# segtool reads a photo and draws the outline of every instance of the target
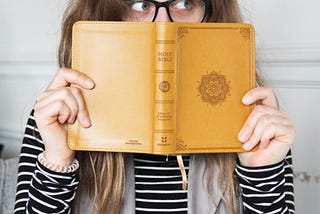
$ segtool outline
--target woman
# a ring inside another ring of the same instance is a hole
[[[72,25],[78,20],[148,21],[209,22],[241,22],[237,0],[176,0],[159,3],[151,0],[97,0],[93,1],[73,0],[65,12],[62,28],[62,34],[59,52],[59,61],[60,69],[44,92],[40,94],[29,118],[21,151],[15,209],[15,213],[158,213],[294,213],[293,190],[293,180],[290,151],[295,135],[294,127],[288,115],[277,108],[277,101],[271,88],[258,87],[248,92],[241,101],[246,105],[260,102],[251,113],[238,136],[247,152],[235,154],[216,154],[184,155],[183,159],[188,175],[188,190],[182,190],[180,172],[175,156],[160,156],[154,155],[90,152],[74,152],[67,147],[65,124],[72,124],[77,119],[83,127],[90,128],[91,122],[78,87],[70,87],[70,83],[91,91],[95,81],[78,71],[68,69],[71,65],[71,35]],[[248,151],[257,145],[258,149],[252,152]]]

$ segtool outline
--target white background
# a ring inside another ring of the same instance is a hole
[[[297,176],[295,180],[296,204],[297,213],[320,213],[320,151],[319,147],[320,139],[320,17],[320,0],[240,0],[241,8],[248,22],[253,23],[256,29],[257,50],[258,65],[268,83],[273,86],[281,102],[281,108],[289,112],[296,126],[297,136],[293,149],[294,169]],[[2,157],[7,158],[18,156],[26,118],[37,95],[46,86],[57,69],[56,52],[59,36],[59,26],[66,0],[0,0],[0,104],[1,108],[0,115],[0,143],[5,145]]]

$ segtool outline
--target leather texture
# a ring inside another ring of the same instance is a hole
[[[75,23],[73,30],[72,53],[72,68],[85,73],[95,81],[96,87],[92,90],[82,90],[83,96],[89,112],[93,126],[87,129],[83,128],[77,123],[68,127],[68,145],[75,150],[83,150],[169,154],[227,152],[237,152],[242,151],[241,144],[237,139],[238,133],[254,106],[244,106],[241,102],[243,95],[249,90],[255,87],[255,38],[253,25],[238,23],[201,23],[131,22],[95,22],[87,21]]]

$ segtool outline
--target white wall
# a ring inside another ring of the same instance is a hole
[[[320,4],[319,0],[261,0],[257,1],[241,0],[242,10],[248,21],[253,23],[256,29],[259,65],[264,77],[272,84],[280,99],[281,107],[290,113],[296,125],[297,131],[297,138],[293,147],[294,169],[297,176],[295,183],[297,213],[320,213],[320,150],[319,146],[320,138],[320,38],[320,14],[318,10]],[[57,69],[55,57],[59,34],[59,25],[65,0],[1,0],[0,5],[0,91],[1,108],[0,115],[0,143],[5,143],[4,158],[18,156],[22,136],[26,118],[37,95],[49,81]]]
[[[28,113],[29,113],[36,96],[43,88],[51,78],[57,68],[56,63],[56,50],[59,33],[59,23],[60,23],[63,5],[65,1],[59,0],[0,0],[0,65],[0,98],[1,102],[0,121],[0,142],[5,144],[3,156],[4,158],[18,155],[21,138]]]

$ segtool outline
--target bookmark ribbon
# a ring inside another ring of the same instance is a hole
[[[178,155],[176,156],[177,158],[178,164],[181,172],[183,184],[182,182],[182,188],[183,190],[187,190],[187,178],[186,171],[185,169],[183,160],[182,155]]]

